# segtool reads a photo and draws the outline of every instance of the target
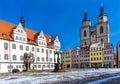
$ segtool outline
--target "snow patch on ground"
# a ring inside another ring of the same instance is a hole
[[[94,76],[99,76],[103,74],[109,74],[116,73],[120,72],[120,69],[69,69],[71,70],[67,70],[67,72],[56,72],[58,73],[52,72],[35,72],[31,73],[31,72],[22,73],[12,74],[8,76],[1,76],[0,79],[0,84],[35,84],[46,83],[50,83],[48,84],[53,83],[59,81],[69,81],[79,79],[81,79]],[[98,83],[96,80],[95,83],[94,82],[89,84],[93,84],[94,83],[95,84],[96,82]],[[106,80],[110,80],[108,79],[110,78],[106,79]],[[102,79],[101,81],[103,81]]]
[[[86,84],[102,84],[100,83],[105,82],[112,79],[116,78],[120,78],[120,76],[115,76],[107,78],[106,78],[92,82]]]

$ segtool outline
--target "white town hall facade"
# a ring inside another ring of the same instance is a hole
[[[24,24],[24,20],[23,16],[21,16],[19,24],[17,25],[1,20],[0,21],[0,73],[9,72],[10,72],[14,69],[19,69],[21,71],[25,69],[24,62],[23,58],[25,53],[32,53],[34,57],[34,62],[35,63],[31,64],[31,69],[38,70],[49,70],[54,69],[54,64],[58,62],[57,59],[57,54],[54,54],[55,52],[60,50],[61,47],[60,42],[57,35],[54,39],[51,35],[44,34],[42,30],[39,32],[32,30],[28,28],[25,28]],[[61,63],[61,56],[59,56],[59,59]]]

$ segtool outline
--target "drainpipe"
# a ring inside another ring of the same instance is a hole
[[[10,44],[10,40],[9,42],[9,54],[10,66],[10,73],[11,71],[11,51]]]

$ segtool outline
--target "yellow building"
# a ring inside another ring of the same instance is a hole
[[[72,62],[71,64],[72,61],[71,58],[72,52],[71,54],[72,50],[68,48],[67,50],[66,48],[66,51],[62,53],[62,64],[64,69],[69,68],[73,67],[72,66]]]
[[[96,68],[103,67],[103,53],[104,43],[102,42],[97,42],[99,43],[95,43],[90,46],[90,67]]]

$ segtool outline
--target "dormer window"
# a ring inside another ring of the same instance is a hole
[[[14,28],[13,35],[14,41],[19,41],[20,42],[27,43],[27,36],[26,32],[25,32],[23,27],[21,23],[19,23],[15,29]]]
[[[41,35],[40,38],[44,39],[43,35],[42,37]]]

